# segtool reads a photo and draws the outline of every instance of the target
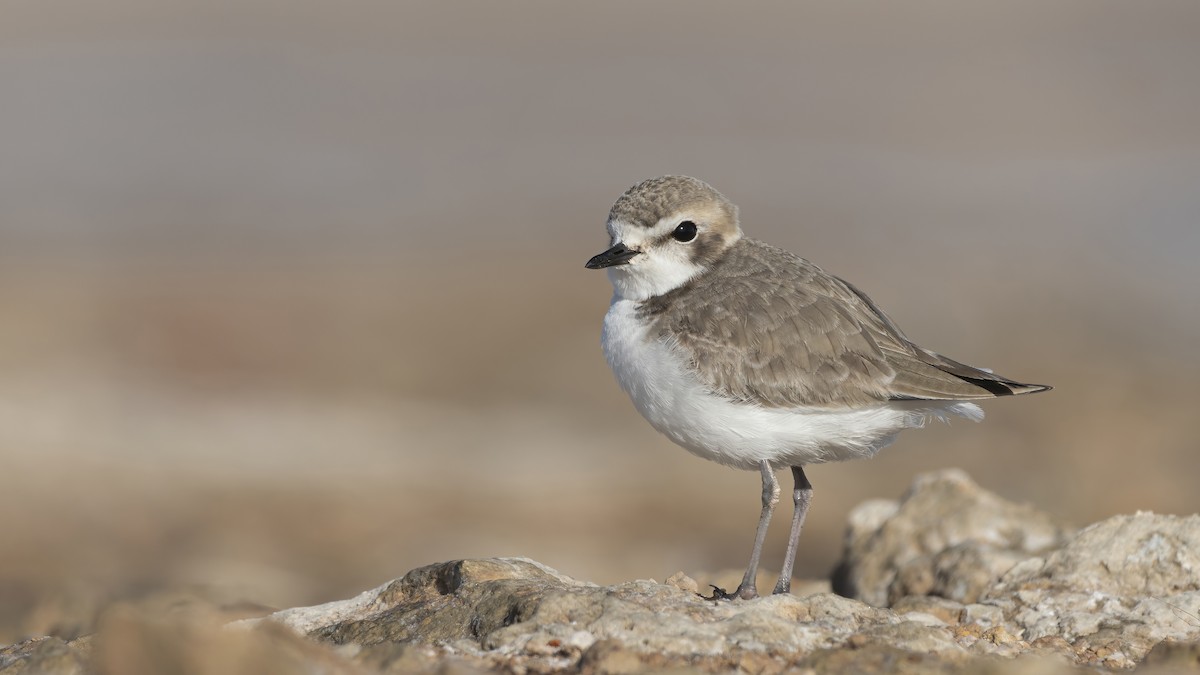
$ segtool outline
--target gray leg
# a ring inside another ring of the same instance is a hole
[[[792,466],[792,470],[795,486],[793,494],[794,512],[784,563],[778,580],[773,592],[777,594],[790,592],[790,585],[799,536],[812,498],[812,485],[808,480],[801,466]]]
[[[779,499],[780,489],[773,470],[767,461],[763,460],[760,464],[760,469],[762,477],[762,508],[754,542],[754,546],[748,568],[741,583],[733,595],[738,598],[747,599],[758,597],[756,586],[756,576],[763,546],[773,510]]]

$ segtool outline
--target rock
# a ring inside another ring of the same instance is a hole
[[[1146,656],[1142,665],[1151,669],[1167,671],[1176,673],[1187,672],[1200,672],[1200,642],[1176,642],[1168,640],[1157,644]]]
[[[901,502],[870,501],[851,512],[842,558],[833,576],[834,592],[885,608],[905,597],[931,595],[967,604],[973,603],[1010,568],[1024,559],[1062,544],[1071,531],[1030,506],[1014,504],[982,489],[960,470],[950,470],[919,476]]]
[[[890,606],[905,616],[924,615],[948,622],[958,608],[958,641],[976,651],[1006,656],[1030,652],[1058,655],[1084,665],[1127,669],[1142,660],[1154,645],[1165,640],[1187,641],[1200,637],[1200,515],[1183,518],[1142,513],[1109,519],[1074,534],[1030,507],[1009,503],[979,488],[959,471],[948,471],[919,477],[900,503],[868,502],[851,513],[844,554],[834,578],[834,589],[874,605]]]
[[[1155,645],[1165,640],[1194,640],[1200,636],[1200,516],[1181,517],[1141,513],[1110,518],[1086,528],[1061,549],[1025,561],[1011,569],[981,600],[1001,608],[1008,619],[1031,641],[1050,636],[1072,643],[1079,660],[1089,664],[1125,668],[1140,662]]]
[[[56,637],[38,637],[9,646],[0,648],[0,673],[54,673],[64,675],[82,675],[87,672],[88,650],[79,640],[68,642]]]
[[[90,674],[152,675],[162,673],[187,673],[193,675],[257,675],[263,673],[323,673],[327,675],[358,675],[367,671],[349,659],[336,653],[332,646],[309,640],[278,624],[264,623],[247,630],[229,630],[211,614],[148,612],[128,605],[117,605],[105,611],[98,621],[96,634],[67,642],[54,638],[38,638],[0,649],[0,674],[43,673],[59,675]]]
[[[281,612],[266,619],[237,622],[242,629],[270,622],[283,624],[321,641],[370,648],[397,642],[427,645],[479,667],[536,672],[576,669],[592,672],[637,672],[687,666],[720,671],[735,669],[777,670],[801,664],[815,653],[849,646],[866,655],[877,646],[922,655],[922,662],[961,660],[969,655],[943,621],[932,617],[904,616],[832,594],[770,596],[749,602],[711,602],[674,585],[640,581],[604,587],[577,581],[526,559],[458,560],[415,570],[403,578],[345,602]],[[675,578],[674,583],[690,588],[688,582]],[[362,652],[353,658],[367,664]]]
[[[920,477],[903,502],[875,502],[856,511],[848,538],[843,577],[892,604],[886,608],[826,592],[765,597],[749,601],[705,601],[697,595],[697,581],[679,573],[663,584],[641,580],[606,587],[576,580],[532,560],[517,558],[461,560],[429,565],[351,599],[229,623],[219,607],[177,602],[112,607],[101,616],[98,634],[71,641],[43,637],[0,649],[0,673],[121,673],[125,675],[178,672],[206,675],[268,672],[351,674],[406,673],[630,673],[687,670],[693,672],[1078,673],[1081,667],[1130,669],[1143,661],[1149,674],[1200,669],[1200,518],[1140,514],[1111,518],[1072,535],[1032,509],[1012,505],[981,490],[959,473]]]

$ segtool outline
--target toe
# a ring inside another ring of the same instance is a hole
[[[722,588],[710,584],[712,591],[712,595],[708,596],[698,593],[696,594],[703,599],[709,601],[729,600],[734,598],[736,596],[730,594]]]

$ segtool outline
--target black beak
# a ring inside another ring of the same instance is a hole
[[[623,243],[619,243],[609,249],[589,259],[584,266],[589,269],[600,269],[620,265],[628,264],[629,260],[641,252],[627,248]]]

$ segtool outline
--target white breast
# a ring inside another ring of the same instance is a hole
[[[769,408],[734,401],[709,392],[689,370],[685,361],[668,343],[649,333],[649,326],[636,315],[637,302],[615,296],[603,323],[602,344],[607,361],[637,409],[653,427],[693,454],[731,467],[754,470],[764,458],[777,467],[812,464],[873,456],[904,429],[923,426],[931,417],[943,418],[950,413],[976,419],[982,418],[982,412],[974,404],[957,402],[883,403],[873,406],[835,410],[827,408]]]

